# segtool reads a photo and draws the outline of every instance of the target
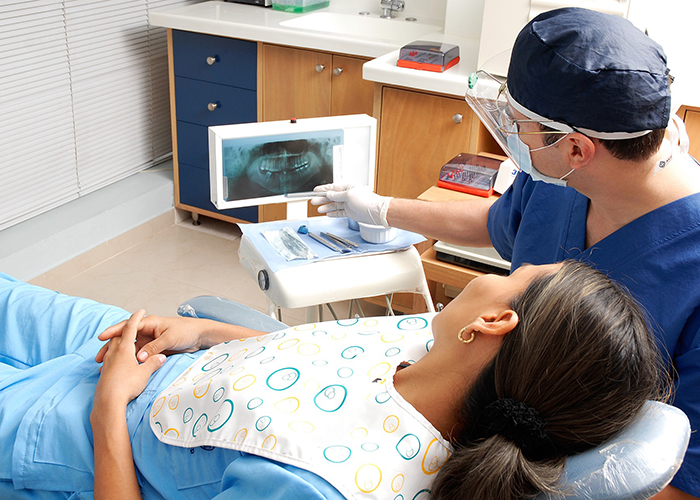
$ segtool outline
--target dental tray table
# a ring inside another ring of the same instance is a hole
[[[240,262],[249,275],[254,279],[270,301],[268,313],[275,318],[276,308],[299,308],[334,302],[389,294],[397,292],[410,292],[422,294],[429,312],[434,311],[419,253],[413,245],[424,240],[422,236],[406,231],[399,230],[396,239],[382,244],[371,244],[362,240],[358,231],[349,230],[346,218],[314,217],[306,220],[282,221],[239,225],[242,235],[239,250]],[[287,227],[296,231],[302,225],[306,225],[309,231],[314,233],[329,232],[355,242],[361,246],[361,251],[342,254],[333,251],[307,237],[300,235],[319,258],[311,260],[297,260],[287,261],[275,251],[263,235],[263,231],[278,230]]]

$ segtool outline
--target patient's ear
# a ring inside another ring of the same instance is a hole
[[[472,323],[474,329],[484,334],[501,336],[506,334],[513,330],[520,320],[516,312],[510,309],[506,309],[497,315],[481,315]]]

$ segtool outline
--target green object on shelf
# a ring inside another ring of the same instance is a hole
[[[296,13],[302,13],[324,8],[329,6],[331,0],[273,0],[272,6],[274,10]]]

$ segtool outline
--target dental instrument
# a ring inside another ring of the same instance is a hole
[[[335,242],[339,243],[344,246],[358,249],[360,248],[358,244],[352,241],[332,233],[326,232],[321,232],[320,234],[325,237],[335,241]]]
[[[336,245],[328,240],[314,233],[309,231],[308,235],[318,242],[324,245],[334,251],[340,253],[349,253],[351,250],[348,248],[341,248]]]

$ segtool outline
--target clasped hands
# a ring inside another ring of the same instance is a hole
[[[95,362],[104,364],[100,370],[101,374],[96,391],[96,397],[102,394],[121,404],[126,404],[140,394],[144,389],[150,377],[165,361],[166,355],[185,352],[194,352],[203,347],[203,325],[201,320],[190,318],[170,318],[154,316],[145,317],[145,311],[139,310],[128,319],[108,328],[97,337],[106,342],[95,356]]]

